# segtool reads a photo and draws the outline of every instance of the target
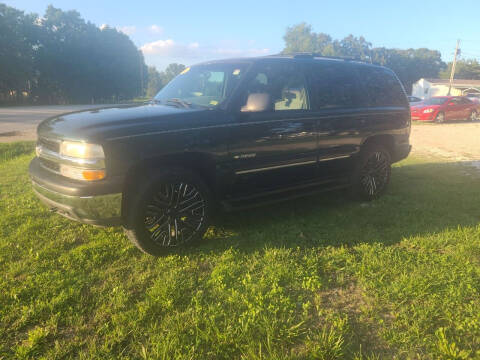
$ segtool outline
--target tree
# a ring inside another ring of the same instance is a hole
[[[288,28],[284,37],[285,43],[285,47],[282,53],[305,52],[313,52],[325,56],[335,56],[359,59],[368,62],[376,63],[390,68],[394,70],[408,92],[411,91],[412,84],[422,77],[437,77],[440,71],[445,68],[445,63],[441,59],[441,55],[439,51],[422,48],[420,49],[409,49],[405,50],[381,48],[372,48],[372,44],[363,37],[357,37],[350,35],[340,40],[334,40],[327,34],[313,32],[311,26],[305,23],[302,23]]]
[[[407,92],[410,93],[413,84],[421,78],[434,78],[438,77],[440,71],[445,68],[445,64],[441,59],[441,55],[439,51],[424,48],[401,50],[397,49],[375,48],[372,51],[373,62],[392,69],[397,75],[403,84]]]
[[[77,11],[63,11],[52,6],[48,7],[43,17],[33,14],[29,15],[0,3],[0,102],[19,101],[13,95],[29,92],[29,98],[45,103],[100,102],[115,101],[144,95],[148,79],[148,71],[142,54],[128,36],[110,27],[99,28],[93,24],[85,21]]]
[[[0,3],[0,102],[4,97],[4,101],[15,101],[21,92],[30,90],[31,85],[29,82],[34,76],[34,50],[37,45],[36,37],[37,27],[35,24],[36,15],[27,15],[20,11]]]
[[[143,94],[148,75],[142,54],[131,41],[128,36],[110,27],[100,29],[93,24],[85,22],[77,11],[69,11],[65,12],[50,5],[41,21],[44,35],[36,64],[40,74],[38,96],[48,102],[52,96],[62,102],[115,101],[119,99],[128,99]]]
[[[148,67],[148,76],[147,97],[151,97],[155,96],[158,92],[160,90],[166,85],[175,77],[185,69],[185,65],[176,63],[170,63],[164,71],[158,72],[155,67]]]
[[[458,60],[456,64],[455,73],[455,79],[463,79],[476,80],[480,80],[480,62],[475,59],[468,59],[464,60]],[[440,77],[447,79],[450,77],[452,66],[452,62],[449,62],[446,70],[440,73]]]
[[[322,33],[313,33],[311,26],[305,23],[301,23],[286,29],[286,33],[283,38],[285,42],[285,47],[282,53],[307,52],[312,52],[324,55],[331,55],[334,51],[331,37],[329,35]]]
[[[163,86],[164,86],[169,83],[172,79],[182,72],[186,67],[185,65],[176,63],[172,63],[167,66],[167,67],[161,74],[162,78],[162,82]]]
[[[162,78],[160,73],[157,71],[155,67],[148,67],[148,82],[146,94],[147,97],[150,98],[154,97],[163,86]]]

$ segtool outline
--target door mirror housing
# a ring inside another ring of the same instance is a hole
[[[259,112],[270,111],[273,109],[271,97],[268,93],[253,93],[249,95],[247,101],[245,105],[241,107],[240,112]]]

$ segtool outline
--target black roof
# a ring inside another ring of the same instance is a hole
[[[250,62],[258,62],[271,60],[286,61],[317,61],[340,62],[356,64],[365,66],[378,67],[382,67],[376,64],[372,64],[357,58],[345,57],[335,57],[325,56],[315,53],[295,53],[291,54],[279,54],[256,57],[252,57],[234,58],[214,60],[203,62],[196,65],[203,65],[217,63],[227,63]]]

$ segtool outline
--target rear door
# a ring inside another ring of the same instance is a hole
[[[471,101],[465,97],[462,97],[458,99],[460,99],[461,107],[461,117],[458,118],[464,120],[465,120],[469,118],[474,107],[472,101]]]
[[[319,176],[323,178],[338,178],[348,174],[351,156],[358,152],[361,142],[365,119],[360,108],[361,102],[358,80],[354,67],[342,61],[330,60],[318,60],[305,64],[305,70],[308,75],[312,108],[317,123],[318,137]]]
[[[238,92],[238,103],[233,111],[235,115],[229,147],[229,152],[236,177],[232,194],[238,195],[269,191],[310,181],[315,175],[317,159],[317,139],[316,122],[309,109],[309,102],[305,78],[297,64],[291,61],[287,62],[265,62],[258,62],[250,71],[243,86]],[[251,94],[261,94],[269,97],[271,107],[262,111],[249,111],[245,106]]]
[[[459,98],[451,98],[447,103],[445,107],[445,112],[446,120],[457,120],[461,118],[462,116],[462,106]]]

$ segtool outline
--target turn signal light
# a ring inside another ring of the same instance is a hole
[[[105,170],[84,170],[82,173],[84,179],[89,181],[100,180],[105,178]]]

